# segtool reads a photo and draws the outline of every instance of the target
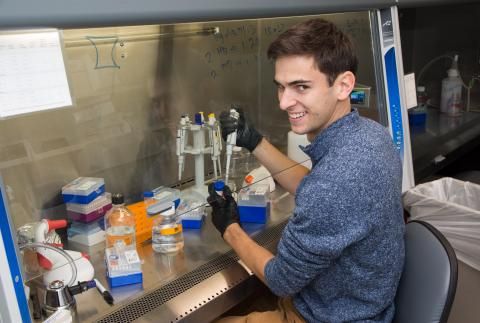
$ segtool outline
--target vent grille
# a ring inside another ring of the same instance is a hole
[[[233,250],[216,258],[188,273],[154,291],[150,292],[128,304],[108,314],[97,322],[104,323],[131,322],[146,314],[177,296],[210,277],[236,263],[239,259]],[[257,243],[273,252],[276,247],[277,243],[286,224],[286,221],[275,226],[267,231],[261,233],[253,238]]]

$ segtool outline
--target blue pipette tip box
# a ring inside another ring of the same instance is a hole
[[[267,206],[238,206],[239,215],[240,219],[240,222],[245,223],[243,222],[252,223],[258,223],[265,224],[267,221],[268,216],[270,212],[269,211],[269,205],[271,204],[267,204]]]
[[[203,203],[198,200],[187,197],[181,199],[182,201],[177,209],[177,213],[181,219],[183,229],[201,229],[204,221],[203,220],[205,216],[205,207]]]
[[[109,276],[107,270],[107,278],[109,285],[111,288],[121,286],[135,284],[144,282],[143,281],[143,276],[142,272],[137,273],[118,276],[112,277]]]
[[[182,219],[182,227],[185,229],[201,229],[201,228],[203,224],[203,217],[200,219]]]
[[[94,200],[99,196],[105,192],[105,184],[103,178],[80,177],[65,185],[62,189],[62,196],[65,203],[88,204]]]
[[[263,224],[267,222],[267,219],[270,213],[269,192],[269,184],[257,184],[257,185],[244,188],[240,190],[238,197],[238,209],[240,220],[240,222],[260,223]]]
[[[140,283],[143,281],[143,276],[141,268],[141,261],[134,246],[126,246],[128,247],[119,248],[113,247],[105,249],[106,277],[110,287],[114,287]]]

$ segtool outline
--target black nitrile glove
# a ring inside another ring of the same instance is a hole
[[[206,199],[212,208],[212,221],[216,228],[220,233],[223,239],[224,233],[228,226],[234,223],[239,223],[239,218],[237,208],[237,204],[232,196],[231,189],[226,185],[223,190],[223,197],[217,194],[214,188],[214,184],[212,182],[208,187],[209,197]]]
[[[253,126],[253,124],[247,120],[244,113],[242,108],[234,105],[230,108],[235,108],[239,114],[239,118],[237,119],[230,117],[230,110],[221,112],[219,119],[223,139],[226,141],[229,134],[237,130],[237,134],[236,145],[240,147],[245,147],[251,152],[255,149],[262,139],[263,137]]]

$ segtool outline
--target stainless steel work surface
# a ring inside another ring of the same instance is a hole
[[[141,322],[165,322],[176,321],[187,318],[188,314],[194,315],[195,310],[200,313],[204,307],[214,304],[216,312],[208,310],[211,319],[233,306],[246,295],[241,291],[243,287],[237,288],[242,282],[251,284],[251,272],[239,263],[238,258],[228,245],[224,242],[211,222],[209,209],[201,230],[191,229],[184,229],[185,244],[183,252],[175,255],[158,254],[153,251],[150,243],[144,243],[137,249],[142,260],[143,283],[112,288],[110,290],[115,300],[115,306],[108,306],[97,291],[91,290],[76,296],[79,319],[83,322],[99,321],[104,322],[123,322],[137,320]],[[292,213],[294,205],[293,197],[278,189],[272,195],[269,219],[266,224],[242,224],[243,228],[261,245],[274,250],[286,221]],[[95,268],[95,276],[106,286],[103,246],[101,243],[97,248],[88,250]]]

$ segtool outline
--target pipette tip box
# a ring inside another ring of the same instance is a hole
[[[153,199],[155,200],[155,203],[160,203],[168,201],[169,202],[174,202],[176,209],[179,205],[180,201],[180,191],[177,189],[175,189],[163,186],[161,186],[151,191],[153,195]]]
[[[182,219],[182,227],[186,229],[201,229],[203,222],[203,216],[199,219]]]
[[[104,241],[105,241],[105,232],[101,226],[101,222],[103,222],[103,219],[86,224],[81,222],[73,222],[67,230],[68,240],[84,245],[88,246],[92,246]]]
[[[105,184],[103,178],[83,177],[79,177],[66,185],[62,187],[62,196],[65,203],[69,203],[88,204],[100,195],[105,192]]]
[[[260,223],[265,224],[270,213],[269,192],[269,184],[257,184],[259,185],[243,188],[245,189],[240,190],[238,197],[238,207],[240,222]]]
[[[182,227],[185,229],[200,229],[202,226],[204,221],[203,221],[205,213],[205,206],[202,202],[195,201],[188,199],[182,199],[182,201],[177,209],[177,213],[180,217],[182,222]]]
[[[110,287],[116,287],[126,285],[141,283],[143,282],[143,276],[141,268],[141,261],[135,248],[130,247],[120,251],[113,247],[111,248],[106,248],[105,253],[105,259],[107,267],[106,274]]]
[[[259,223],[263,224],[266,223],[270,212],[269,207],[269,205],[268,205],[264,207],[250,206],[238,206],[239,215],[240,219],[240,222],[255,223]]]
[[[142,283],[143,281],[143,276],[142,272],[123,275],[119,275],[114,277],[110,277],[108,271],[107,272],[107,278],[109,285],[111,288],[121,286],[135,284]]]
[[[88,246],[92,246],[105,241],[105,231],[101,230],[98,231],[93,233],[87,234],[80,234],[76,233],[74,234],[70,232],[72,231],[68,231],[68,240],[71,241],[76,242],[80,244]]]
[[[112,207],[111,198],[111,193],[105,192],[87,204],[67,203],[66,206],[68,218],[72,220],[85,223],[89,223],[94,221],[105,215],[106,212]]]

